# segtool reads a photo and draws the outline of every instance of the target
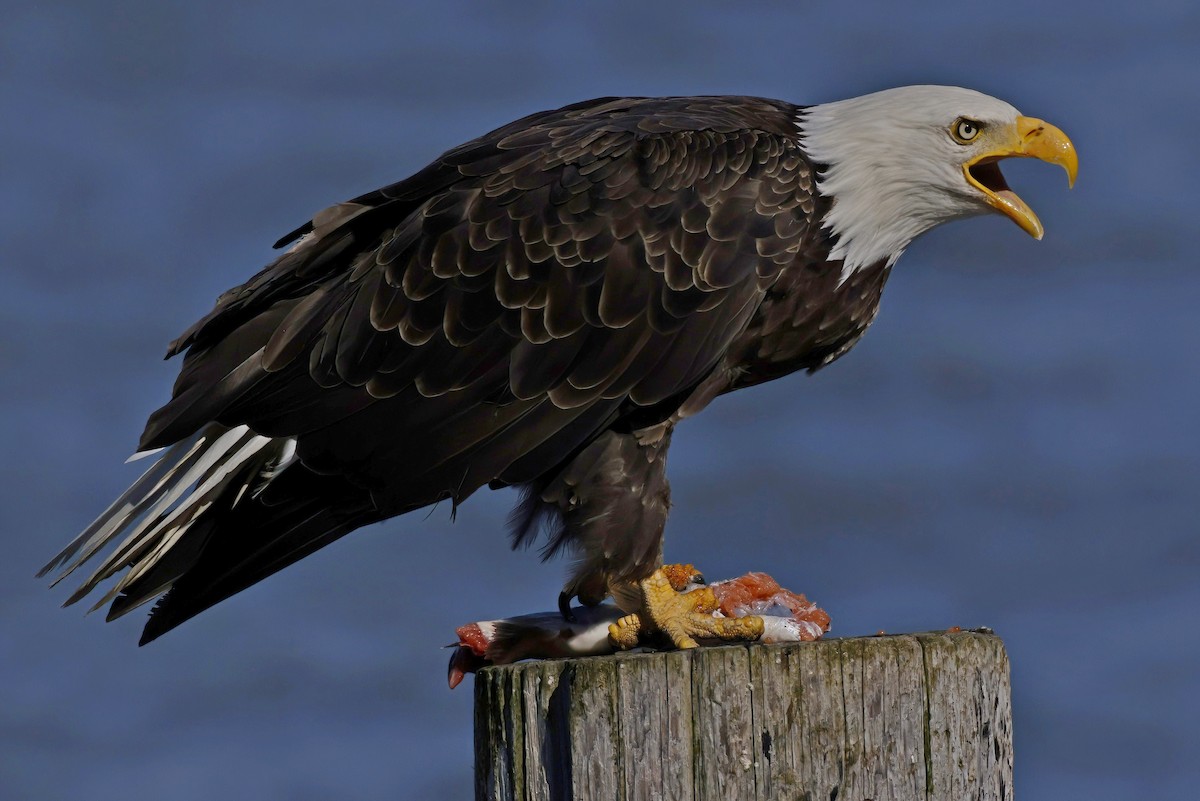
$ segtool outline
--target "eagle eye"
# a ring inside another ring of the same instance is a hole
[[[954,138],[961,144],[966,144],[974,140],[978,136],[981,131],[983,126],[980,122],[966,118],[959,118],[954,124],[951,131]]]

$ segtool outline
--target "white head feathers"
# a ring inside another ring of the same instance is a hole
[[[951,137],[951,130],[959,118],[999,124],[1012,124],[1020,114],[1012,105],[981,93],[956,86],[908,86],[883,91],[856,98],[813,106],[803,111],[798,121],[801,146],[812,161],[825,166],[817,188],[835,201],[823,224],[836,236],[832,259],[844,259],[842,281],[856,270],[884,259],[893,263],[914,238],[942,223],[987,212],[991,209],[964,179],[963,166],[972,151]]]

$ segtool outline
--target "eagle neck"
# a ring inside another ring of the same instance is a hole
[[[831,245],[829,260],[842,262],[839,287],[858,271],[881,264],[890,269],[914,239],[943,221],[932,209],[924,210],[913,199],[921,196],[919,188],[907,185],[905,165],[888,149],[877,144],[887,139],[888,133],[880,123],[859,116],[849,100],[799,108],[795,119],[799,146],[814,167],[817,191],[831,202],[820,224],[829,234]]]

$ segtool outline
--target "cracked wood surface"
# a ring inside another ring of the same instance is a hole
[[[476,798],[489,800],[588,799],[803,799],[807,801],[1010,800],[1012,796],[1012,734],[1008,661],[1001,639],[989,633],[965,631],[825,640],[812,643],[710,647],[687,652],[620,654],[609,657],[537,661],[484,669],[476,676],[475,715]]]

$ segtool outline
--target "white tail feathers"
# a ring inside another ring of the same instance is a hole
[[[125,461],[126,464],[142,460],[156,454],[161,453],[165,448],[161,447],[137,452],[128,457]]]
[[[39,577],[57,568],[59,572],[52,585],[57,584],[128,530],[128,534],[69,598],[64,605],[71,605],[126,567],[130,570],[91,609],[99,608],[145,576],[177,545],[201,515],[237,481],[233,504],[239,503],[247,490],[257,493],[295,459],[295,440],[274,439],[253,434],[246,426],[231,428],[213,424],[165,450],[157,461],[85,530],[39,572]],[[171,576],[149,592],[139,591],[146,601],[168,589],[176,576]]]

